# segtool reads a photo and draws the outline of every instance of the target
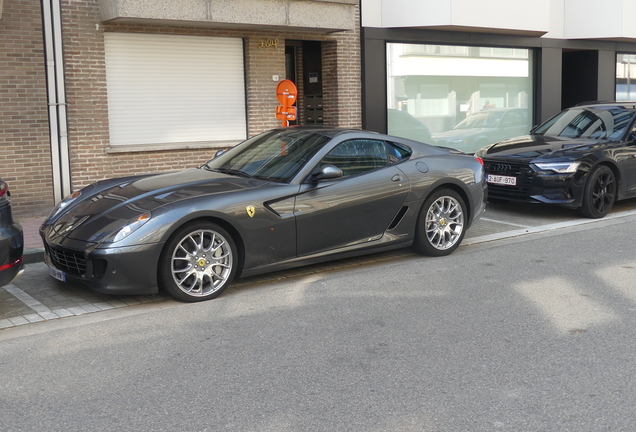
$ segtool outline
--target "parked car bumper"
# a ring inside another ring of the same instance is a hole
[[[538,171],[530,164],[516,164],[486,160],[486,171],[490,174],[512,176],[516,178],[516,185],[501,185],[488,183],[488,196],[492,199],[565,205],[569,207],[577,207],[581,205],[586,178],[586,174],[582,172],[563,174],[545,171]],[[505,171],[497,171],[497,166],[513,167]]]
[[[0,226],[0,286],[9,284],[16,280],[23,271],[23,248],[24,248],[22,227],[14,222],[9,225],[4,226]]]
[[[58,242],[52,242],[41,229],[40,233],[43,239],[45,247],[45,260],[49,268],[49,273],[58,280],[78,282],[88,286],[91,290],[101,293],[120,295],[130,295],[153,294],[158,292],[157,275],[157,264],[163,246],[162,242],[123,247],[96,247],[97,245],[70,239],[62,239]]]

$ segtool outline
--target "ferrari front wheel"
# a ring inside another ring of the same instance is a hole
[[[450,189],[439,189],[431,194],[425,201],[420,213],[416,229],[414,247],[420,253],[432,256],[442,256],[451,254],[461,243],[465,234],[465,228],[467,213],[464,201],[458,193]]]
[[[185,225],[174,233],[164,248],[160,259],[159,278],[160,286],[177,299],[188,302],[193,302],[211,299],[220,295],[232,281],[236,273],[237,265],[237,255],[235,243],[230,235],[222,228],[214,223],[200,221]]]

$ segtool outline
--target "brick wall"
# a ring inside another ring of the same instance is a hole
[[[360,55],[361,49],[359,32],[344,32],[332,41],[323,44],[323,84],[325,119],[326,124],[355,128],[361,128],[361,60]],[[360,16],[359,9],[356,9],[356,29],[360,29]]]
[[[9,183],[13,199],[14,213],[17,219],[27,216],[46,214],[53,207],[53,192],[47,105],[46,85],[40,0],[4,0],[2,19],[0,19],[0,176]]]
[[[329,109],[339,112],[331,116],[327,124],[360,127],[361,123],[360,45],[359,20],[354,31],[328,34],[272,31],[110,24],[99,24],[98,0],[62,0],[63,33],[65,54],[72,180],[74,190],[102,178],[196,166],[210,159],[215,149],[189,150],[168,150],[147,152],[109,153],[108,109],[105,74],[103,32],[110,31],[240,37],[245,40],[245,51],[248,135],[253,135],[280,125],[280,121],[275,118],[275,108],[278,104],[275,94],[277,83],[271,79],[274,74],[285,79],[285,39],[325,41],[331,47],[329,53],[329,82],[324,82],[329,90]],[[268,39],[278,39],[277,46],[261,47],[259,42]]]
[[[277,74],[281,80],[285,78],[285,42],[283,38],[270,36],[263,34],[247,35],[246,56],[247,95],[248,115],[248,135],[254,135],[258,133],[281,125],[280,120],[276,119],[275,112],[278,101],[276,97],[276,89],[278,82],[273,81],[272,77]],[[269,39],[278,39],[278,43],[274,46],[259,48],[259,41]]]

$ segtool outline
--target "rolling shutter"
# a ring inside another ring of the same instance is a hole
[[[245,90],[243,64],[243,39],[235,38],[125,33],[105,33],[105,55],[111,146],[180,143],[209,143],[217,141],[238,141],[246,138]]]

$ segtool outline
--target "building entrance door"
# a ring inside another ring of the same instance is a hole
[[[322,57],[322,41],[301,41],[287,40],[285,50],[286,78],[294,82],[298,90],[298,100],[297,104],[298,118],[294,124],[307,125],[319,125],[324,124]]]

